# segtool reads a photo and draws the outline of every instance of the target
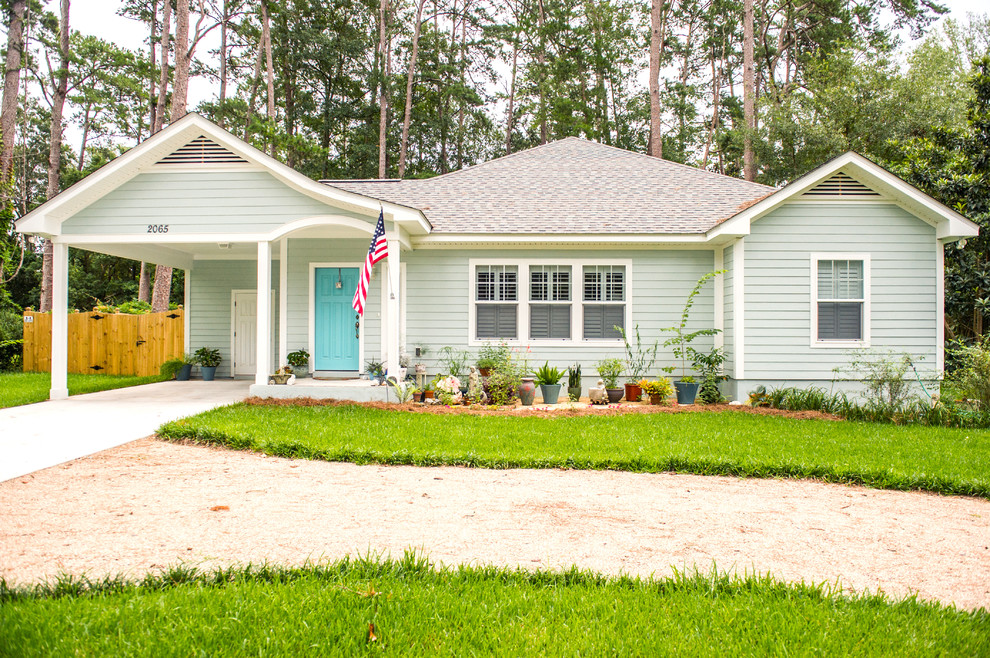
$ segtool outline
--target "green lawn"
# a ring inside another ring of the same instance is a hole
[[[909,599],[895,603],[879,596],[845,596],[822,586],[782,584],[768,578],[681,576],[662,580],[610,579],[584,572],[545,573],[469,567],[437,571],[423,560],[409,555],[398,561],[357,560],[300,569],[269,567],[202,574],[179,570],[135,584],[110,580],[88,588],[77,581],[37,590],[0,591],[0,655],[159,656],[222,655],[311,656],[380,653],[424,655],[856,655],[870,656],[987,655],[990,650],[990,615],[984,610],[970,613]]]
[[[2,372],[0,376],[0,408],[16,406],[48,400],[50,387],[50,373]],[[69,395],[75,395],[163,381],[163,377],[157,375],[143,377],[119,375],[85,374],[68,374]]]
[[[811,477],[836,482],[860,483],[879,488],[912,489],[990,497],[990,431],[796,419],[736,412],[553,417],[442,415],[383,410],[353,405],[309,407],[256,406],[236,404],[163,425],[158,434],[167,439],[186,439],[290,457],[366,463],[434,465],[447,464],[495,468],[499,467],[607,469],[656,472],[670,471],[762,477]]]

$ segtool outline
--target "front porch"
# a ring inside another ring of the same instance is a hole
[[[358,402],[397,402],[396,396],[391,387],[378,385],[376,381],[367,379],[325,380],[309,378],[298,379],[292,384],[280,385],[256,383],[250,386],[250,395],[265,398],[286,399],[310,398],[323,400],[328,399]]]

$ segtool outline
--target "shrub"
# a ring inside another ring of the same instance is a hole
[[[15,370],[20,369],[22,362],[23,327],[23,315],[11,309],[0,311],[0,371]]]
[[[847,372],[851,374],[851,379],[862,381],[867,404],[872,404],[899,410],[911,398],[912,379],[907,377],[909,370],[915,371],[911,354],[905,353],[896,354],[889,351],[861,350],[854,352],[848,367],[834,369],[838,373]]]
[[[617,388],[617,381],[623,370],[623,364],[621,360],[616,358],[608,358],[600,361],[595,365],[598,371],[607,388]]]
[[[465,370],[470,357],[469,353],[449,346],[444,346],[439,353],[439,366],[443,372],[457,378],[461,377]]]
[[[307,350],[303,349],[301,349],[288,353],[286,357],[288,364],[294,367],[303,367],[308,365],[310,356]]]
[[[956,367],[949,377],[949,382],[964,401],[973,402],[980,410],[990,410],[990,336],[986,336],[979,342],[951,350]]]
[[[706,404],[716,404],[724,401],[719,384],[726,379],[722,371],[722,366],[726,358],[722,348],[714,348],[707,353],[700,352],[692,348],[689,348],[692,358],[693,369],[700,373],[702,382],[699,392],[699,399]]]
[[[511,352],[509,347],[505,342],[497,343],[488,342],[480,349],[477,363],[477,367],[481,369],[492,369],[511,358]]]
[[[197,363],[204,367],[218,367],[222,360],[219,349],[207,347],[201,347],[195,351],[194,356]]]
[[[638,384],[645,393],[652,397],[658,396],[664,398],[670,397],[673,393],[673,385],[670,379],[662,377],[657,380],[648,380],[644,379],[639,381]]]

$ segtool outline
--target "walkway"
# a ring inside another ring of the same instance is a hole
[[[172,381],[75,396],[65,400],[44,402],[0,410],[0,482],[127,443],[151,435],[162,423],[240,400],[247,396],[251,381],[224,380],[211,382],[194,381],[178,382]]]

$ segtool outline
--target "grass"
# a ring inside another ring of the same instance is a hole
[[[880,595],[846,595],[821,585],[786,585],[767,577],[684,574],[661,580],[605,577],[576,570],[559,573],[471,567],[438,570],[423,559],[408,553],[403,560],[348,559],[325,566],[238,568],[207,573],[181,568],[133,584],[116,578],[94,583],[66,579],[51,585],[19,590],[0,589],[0,655],[209,655],[346,655],[372,653],[431,655],[849,655],[987,655],[990,650],[990,615],[984,610],[969,612],[909,599],[894,602]]]
[[[802,420],[737,412],[574,416],[557,418],[427,414],[384,410],[354,405],[311,407],[285,407],[236,404],[163,425],[158,433],[166,439],[195,441],[289,457],[365,463],[469,466],[495,468],[546,468],[609,469],[645,472],[670,471],[755,477],[799,477],[893,489],[913,489],[990,498],[990,435],[988,431],[816,420]]]
[[[40,402],[48,399],[51,386],[50,373],[1,372],[0,377],[0,408],[10,407]],[[85,374],[70,374],[68,376],[68,387],[70,396],[163,381],[165,379],[159,375],[143,377],[122,375]]]

